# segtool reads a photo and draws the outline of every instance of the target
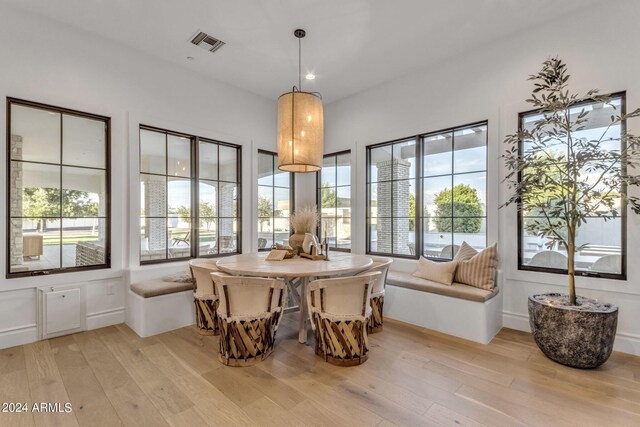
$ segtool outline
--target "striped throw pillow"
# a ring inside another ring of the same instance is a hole
[[[459,261],[466,261],[470,259],[474,256],[478,254],[478,251],[465,242],[463,241],[458,251],[454,256],[454,260]]]
[[[429,280],[450,286],[452,284],[458,262],[457,261],[443,262],[435,262],[422,257],[418,260],[418,266],[417,270],[413,275],[413,276]]]
[[[496,262],[497,256],[497,243],[494,244],[477,253],[467,260],[459,261],[455,276],[455,282],[464,284],[487,290],[492,290],[495,285]],[[458,253],[462,252],[463,245]]]

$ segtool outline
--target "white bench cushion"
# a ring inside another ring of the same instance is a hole
[[[427,292],[462,299],[479,302],[484,302],[496,296],[499,292],[498,286],[490,290],[486,290],[455,282],[450,286],[413,276],[411,273],[393,271],[389,271],[387,278],[387,285],[405,288],[423,292]]]

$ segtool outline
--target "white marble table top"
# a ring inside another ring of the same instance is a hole
[[[284,278],[301,277],[327,277],[355,273],[365,270],[373,264],[372,259],[368,256],[334,252],[330,253],[330,261],[315,261],[297,257],[280,261],[265,261],[268,252],[258,252],[224,257],[217,262],[217,267],[224,272],[235,275],[241,275]]]

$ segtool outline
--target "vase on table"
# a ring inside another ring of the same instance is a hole
[[[289,246],[290,246],[298,253],[303,250],[302,249],[303,243],[305,238],[305,234],[303,233],[295,233],[289,237]]]
[[[316,236],[311,233],[305,233],[304,241],[303,242],[302,247],[304,252],[310,254],[313,246],[318,244],[318,241]]]

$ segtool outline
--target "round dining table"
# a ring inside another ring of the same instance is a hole
[[[266,277],[284,279],[300,309],[299,336],[299,343],[307,343],[307,326],[308,308],[306,302],[306,294],[308,285],[311,278],[323,278],[350,275],[361,272],[369,268],[373,263],[372,259],[368,256],[337,252],[330,253],[330,260],[312,260],[305,258],[296,257],[279,261],[269,261],[265,259],[270,252],[258,252],[224,257],[217,262],[217,267],[224,272],[232,275],[243,276]]]

